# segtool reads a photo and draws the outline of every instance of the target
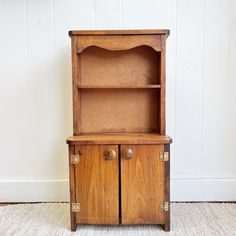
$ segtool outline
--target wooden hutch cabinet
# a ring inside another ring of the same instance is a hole
[[[170,231],[170,161],[169,146],[172,140],[165,133],[165,81],[166,39],[169,34],[169,30],[111,30],[109,31],[69,31],[72,42],[73,108],[73,136],[66,139],[69,146],[70,203],[71,230],[75,231],[78,224],[110,224],[114,225],[139,224],[158,224],[163,225],[166,231]]]

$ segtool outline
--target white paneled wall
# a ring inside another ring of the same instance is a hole
[[[171,197],[172,201],[236,200],[236,147],[235,142],[236,124],[236,13],[236,1],[231,0],[93,0],[0,0],[0,159],[0,201],[49,201],[68,200],[68,166],[66,137],[72,134],[72,110],[70,40],[67,32],[72,29],[134,29],[167,28],[172,30],[167,42],[167,132],[174,140],[171,150]]]

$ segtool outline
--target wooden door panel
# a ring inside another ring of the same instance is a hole
[[[76,215],[76,222],[86,224],[119,224],[119,205],[118,168],[118,145],[81,145],[75,147],[75,153],[80,155],[80,160],[75,169],[76,187],[76,202],[80,203],[80,211]],[[112,160],[106,160],[105,156],[105,152],[110,149],[114,150],[116,153],[116,158]]]
[[[164,164],[160,160],[160,152],[164,150],[163,145],[121,145],[121,202],[122,208],[121,218],[122,224],[164,224],[164,214],[160,210],[160,205],[164,200]],[[127,155],[127,150],[130,149],[133,151],[133,157]]]

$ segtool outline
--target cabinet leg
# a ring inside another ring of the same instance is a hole
[[[71,231],[76,231],[77,227],[76,218],[76,214],[74,212],[70,211],[70,217]]]
[[[77,227],[77,224],[75,222],[71,222],[71,231],[76,231]]]
[[[71,155],[75,154],[75,147],[70,145],[69,148],[69,169],[70,187],[70,217],[71,231],[76,231],[77,226],[76,221],[76,213],[72,212],[72,203],[74,203],[76,202],[75,195],[75,165],[72,164],[70,160],[71,160]]]
[[[164,231],[169,232],[170,230],[170,223],[168,222],[164,224],[163,227]]]
[[[170,231],[170,199],[170,158],[168,162],[167,160],[165,163],[165,202],[169,203],[168,204],[168,209],[165,213],[165,220],[164,229],[166,232]],[[170,147],[169,145],[165,145],[164,148],[165,152],[168,152],[169,154],[169,159],[170,157]]]

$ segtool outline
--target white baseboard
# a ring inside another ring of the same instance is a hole
[[[67,179],[62,180],[26,180],[22,181],[8,180],[0,180],[0,202],[42,202],[65,201],[69,201],[69,184]],[[236,179],[171,179],[171,201],[236,201]]]
[[[0,202],[42,202],[65,201],[69,201],[69,184],[67,179],[62,180],[28,180],[20,181],[22,180],[17,181],[13,180],[0,180]]]
[[[236,179],[175,179],[175,178],[171,180],[171,201],[236,201]]]

